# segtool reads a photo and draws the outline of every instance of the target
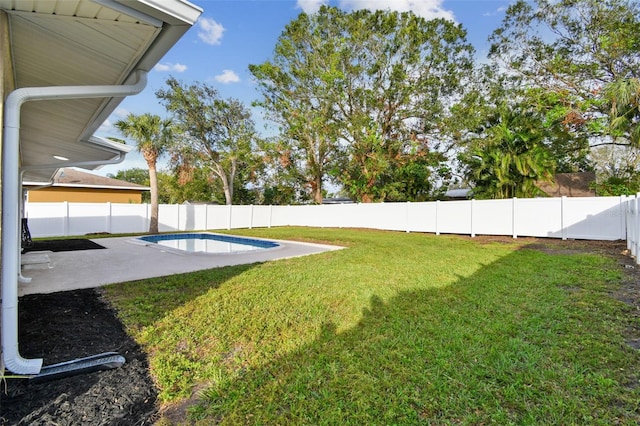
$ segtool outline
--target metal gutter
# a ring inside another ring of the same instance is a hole
[[[25,359],[20,355],[18,345],[18,278],[20,274],[20,205],[21,198],[20,189],[19,147],[20,139],[20,111],[23,104],[30,101],[40,101],[62,99],[104,98],[123,97],[139,93],[145,88],[147,81],[147,72],[139,70],[135,72],[137,83],[125,85],[30,87],[17,89],[10,93],[4,104],[4,115],[2,173],[2,322],[2,344],[3,356],[6,368],[16,374],[34,375],[41,371],[43,359]],[[59,163],[57,168],[63,165]]]

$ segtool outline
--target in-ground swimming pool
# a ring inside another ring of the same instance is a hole
[[[160,247],[192,253],[206,253],[215,254],[244,252],[279,247],[278,243],[271,241],[225,235],[205,233],[187,233],[185,234],[173,234],[146,236],[140,237],[136,240],[146,243],[156,244]]]

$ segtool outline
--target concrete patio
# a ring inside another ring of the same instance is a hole
[[[35,259],[35,263],[23,266],[22,276],[32,279],[30,283],[19,283],[18,296],[41,293],[46,293],[96,287],[115,283],[190,272],[219,267],[268,261],[303,256],[341,249],[342,247],[286,241],[278,241],[279,247],[242,253],[209,254],[191,253],[178,254],[174,251],[163,250],[158,246],[154,247],[132,243],[134,237],[94,238],[94,242],[105,247],[105,249],[57,252],[31,252],[23,255],[23,260]]]

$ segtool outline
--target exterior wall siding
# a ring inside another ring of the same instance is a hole
[[[86,188],[75,188],[51,187],[27,192],[27,202],[44,202],[48,203],[57,202],[98,203],[104,203],[109,202],[114,203],[137,204],[142,203],[142,192],[133,190],[104,189]]]

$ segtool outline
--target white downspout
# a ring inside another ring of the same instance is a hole
[[[20,240],[20,198],[19,189],[20,185],[19,156],[20,130],[20,109],[25,102],[32,101],[70,99],[123,97],[139,93],[145,88],[147,80],[147,72],[140,70],[135,72],[137,82],[131,85],[71,86],[37,87],[16,89],[7,96],[4,106],[4,122],[2,172],[2,320],[2,344],[3,356],[6,368],[15,374],[34,375],[41,371],[43,359],[26,359],[21,356],[18,349],[18,287]]]

